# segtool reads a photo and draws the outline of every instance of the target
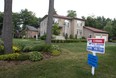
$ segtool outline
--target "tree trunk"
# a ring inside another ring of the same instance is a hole
[[[3,25],[2,36],[4,45],[5,53],[11,53],[12,51],[12,0],[4,0],[4,4],[5,2],[4,7],[4,12]]]
[[[47,33],[46,42],[47,44],[51,44],[52,31],[53,18],[54,10],[54,0],[49,0],[49,7],[48,18],[47,29]]]

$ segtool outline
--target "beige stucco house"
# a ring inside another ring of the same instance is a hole
[[[107,40],[108,42],[108,32],[98,29],[92,27],[86,26],[84,26],[83,29],[83,36],[86,38],[104,38],[106,42]]]
[[[63,36],[67,34],[69,38],[70,34],[71,35],[74,37],[81,38],[83,35],[83,26],[85,26],[85,20],[83,19],[77,18],[73,18],[65,16],[63,16],[55,14],[54,16],[53,14],[53,24],[56,23],[58,23],[59,28],[60,26],[61,33],[60,31],[60,36]],[[47,31],[47,27],[48,15],[45,15],[42,19],[40,25],[40,36],[44,35],[44,33],[45,35]]]
[[[38,29],[32,26],[26,26],[25,33],[26,38],[36,38],[36,35],[37,37],[39,33]]]

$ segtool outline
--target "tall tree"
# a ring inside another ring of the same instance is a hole
[[[67,15],[68,17],[72,17],[73,18],[77,16],[76,11],[72,10],[68,10],[67,12],[68,14]]]
[[[109,33],[109,37],[112,37],[113,36],[112,31],[112,22],[110,21],[108,22],[107,23],[105,27],[104,26],[104,30],[105,30]]]
[[[3,25],[3,14],[4,13],[0,12],[0,36],[1,34],[1,33]]]
[[[51,44],[52,31],[53,20],[54,8],[54,0],[49,0],[49,7],[48,18],[47,29],[47,33],[46,42],[47,44]]]
[[[21,10],[20,15],[20,19],[23,26],[23,29],[25,29],[26,25],[29,25],[37,27],[38,26],[38,22],[40,18],[37,18],[33,12],[32,11],[28,11],[28,9],[23,9],[25,10]]]
[[[113,37],[116,37],[116,19],[114,19],[113,22],[112,33],[113,31]]]
[[[4,5],[4,14],[3,23],[3,27],[2,36],[5,50],[5,53],[11,53],[12,51],[12,27],[13,29],[12,24],[12,0],[4,0],[5,5],[4,3],[5,7]]]

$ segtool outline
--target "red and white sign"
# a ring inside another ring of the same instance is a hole
[[[105,40],[104,39],[92,38],[88,38],[87,41],[87,51],[98,53],[104,54],[105,52]]]

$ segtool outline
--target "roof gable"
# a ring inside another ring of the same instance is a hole
[[[86,20],[79,18],[75,18],[64,16],[55,14],[54,16],[53,14],[53,17],[58,18],[70,20],[74,20],[72,19],[84,21]],[[47,17],[49,16],[47,15],[46,15],[40,20],[42,21]]]
[[[107,33],[109,32],[105,31],[95,28],[87,26],[84,26],[84,28],[97,33]]]
[[[33,31],[37,31],[39,30],[35,28],[35,27],[27,25],[28,26],[26,26],[28,30]]]

